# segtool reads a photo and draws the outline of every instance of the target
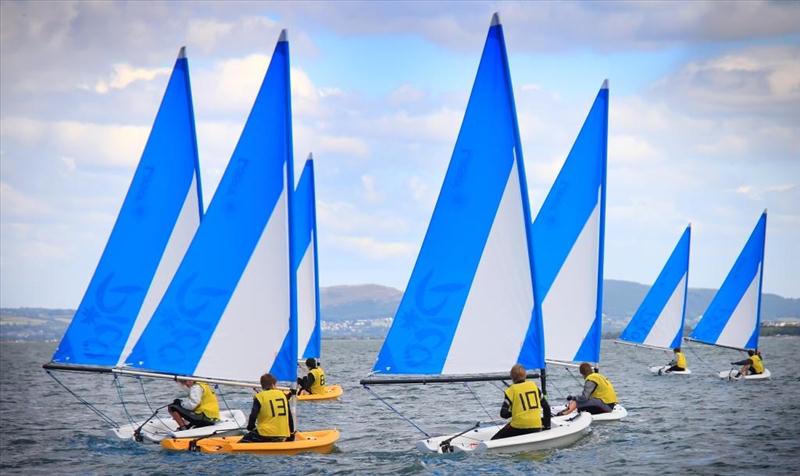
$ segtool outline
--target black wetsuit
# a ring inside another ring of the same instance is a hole
[[[294,426],[294,422],[291,411],[291,407],[287,405],[288,420],[290,433],[290,437],[272,436],[261,436],[256,429],[256,421],[261,409],[261,406],[258,400],[254,398],[247,426],[248,433],[241,438],[240,443],[271,442],[293,441],[295,431]]]

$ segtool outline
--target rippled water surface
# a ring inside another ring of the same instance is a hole
[[[762,339],[765,362],[774,377],[766,382],[726,382],[712,376],[710,371],[727,369],[729,361],[741,359],[739,352],[693,345],[686,354],[694,374],[688,377],[654,377],[647,373],[646,366],[668,362],[670,354],[604,342],[602,371],[611,379],[630,415],[624,422],[592,425],[592,432],[573,447],[538,454],[504,455],[426,455],[413,448],[422,435],[357,384],[368,373],[381,342],[375,341],[324,341],[323,362],[329,381],[343,384],[346,393],[339,402],[299,405],[300,429],[338,428],[343,435],[331,455],[308,454],[289,457],[169,453],[157,447],[113,440],[105,435],[105,425],[51,380],[39,366],[50,358],[55,343],[0,343],[0,474],[126,473],[337,474],[495,473],[499,474],[566,473],[655,474],[707,473],[712,474],[797,474],[800,455],[800,380],[797,361],[800,338],[771,337]],[[494,419],[499,410],[502,392],[490,383],[476,383],[467,388],[463,384],[373,387],[376,392],[431,434],[463,429],[490,418],[470,391],[474,391]],[[111,376],[61,373],[57,375],[81,396],[97,403],[118,421],[127,422]],[[558,403],[566,394],[579,392],[580,383],[563,368],[551,368],[548,381],[550,403]],[[150,414],[138,380],[122,379],[124,399],[134,417],[140,418]],[[181,391],[172,381],[141,381],[153,406],[170,402]],[[229,405],[249,411],[251,394],[234,390],[223,393]]]

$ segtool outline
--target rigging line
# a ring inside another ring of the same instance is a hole
[[[367,385],[363,385],[363,388],[370,392],[371,394],[399,416],[414,427],[419,431],[429,438],[432,436],[426,432],[409,418],[405,416],[396,409],[389,403],[375,392]]]
[[[236,423],[238,428],[241,430],[243,430],[238,420],[229,406],[225,398],[224,394],[225,393],[220,390],[220,388],[219,384],[215,384],[215,390],[217,390],[226,408]]]
[[[136,426],[133,419],[128,411],[121,388],[121,384],[119,383],[117,374],[114,374],[114,383],[122,406],[125,414],[131,425]]]
[[[692,347],[687,347],[703,366],[708,370],[712,372],[712,374],[716,374],[716,370],[708,364],[705,360],[700,357],[699,353],[695,351]]]
[[[569,374],[575,381],[581,385],[583,385],[583,381],[576,377],[569,367],[565,367],[565,368]]]
[[[151,413],[154,411],[148,399],[143,383],[142,379],[140,376],[136,376],[136,379],[139,381],[143,396],[146,403]]]
[[[149,400],[144,386],[143,381],[141,376],[135,376],[138,381],[139,381],[143,396],[146,403],[154,417],[157,411],[166,407],[164,406],[154,410]],[[155,419],[164,429],[168,431],[168,432],[173,430],[165,423],[163,419],[159,417]]]
[[[468,384],[467,382],[463,382],[464,385],[469,391],[477,401],[481,407],[488,417],[490,422],[494,423],[496,421],[488,411],[479,397]]]
[[[100,410],[94,405],[78,395],[63,383],[52,373],[48,370],[45,372],[56,382],[69,393],[81,404],[86,406],[99,417],[107,424],[115,428],[119,428],[120,425],[110,417]]]

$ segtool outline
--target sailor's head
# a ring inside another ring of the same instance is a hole
[[[678,353],[681,352],[681,348],[679,347],[675,347],[673,350],[674,353]]]
[[[317,362],[315,358],[310,358],[306,359],[305,363],[308,369],[312,369],[317,367]]]
[[[520,383],[525,381],[527,373],[526,369],[520,364],[515,364],[510,371],[510,377],[514,383]]]
[[[195,381],[191,380],[183,380],[179,382],[182,383],[180,384],[188,388],[193,386],[195,383]]]
[[[748,356],[752,356],[755,355],[755,351],[751,349],[747,351]]]
[[[580,364],[579,369],[580,373],[585,377],[592,374],[595,370],[593,368],[589,363],[585,362],[584,362]]]
[[[263,390],[268,390],[274,388],[277,382],[276,378],[269,373],[264,373],[260,378],[260,383]]]

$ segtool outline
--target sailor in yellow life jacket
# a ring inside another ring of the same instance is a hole
[[[612,384],[606,377],[595,371],[589,363],[584,362],[580,365],[579,370],[584,377],[585,381],[582,395],[575,397],[567,396],[568,403],[566,409],[559,413],[559,415],[567,415],[577,410],[582,411],[586,411],[592,414],[608,413],[612,411],[614,407],[618,402],[615,390]]]
[[[219,405],[215,394],[208,384],[198,381],[186,380],[179,383],[189,389],[189,395],[187,399],[176,399],[168,407],[168,411],[178,425],[178,430],[181,431],[191,428],[209,426],[214,424],[219,421]]]
[[[510,374],[513,384],[505,390],[505,397],[500,412],[501,418],[511,418],[511,421],[498,431],[492,438],[493,440],[537,432],[550,428],[551,411],[549,405],[534,382],[526,380],[526,370],[521,364],[517,364],[512,367]]]
[[[275,388],[277,381],[270,373],[261,376],[260,381],[262,391],[254,396],[253,403],[247,426],[248,433],[240,440],[241,443],[270,442],[276,442],[293,441],[295,432],[293,419],[289,403],[291,392],[287,394]]]
[[[737,362],[731,362],[731,365],[743,365],[739,372],[739,375],[754,375],[763,373],[764,367],[760,352],[757,350],[747,350],[748,358]]]
[[[687,368],[686,358],[680,347],[675,347],[673,351],[675,355],[674,359],[669,363],[670,367],[665,370],[665,372],[680,371],[685,371]]]
[[[298,393],[305,392],[309,394],[321,394],[325,392],[326,378],[323,370],[315,358],[308,358],[306,361],[306,365],[309,371],[307,376],[297,379],[298,386],[300,387]]]

